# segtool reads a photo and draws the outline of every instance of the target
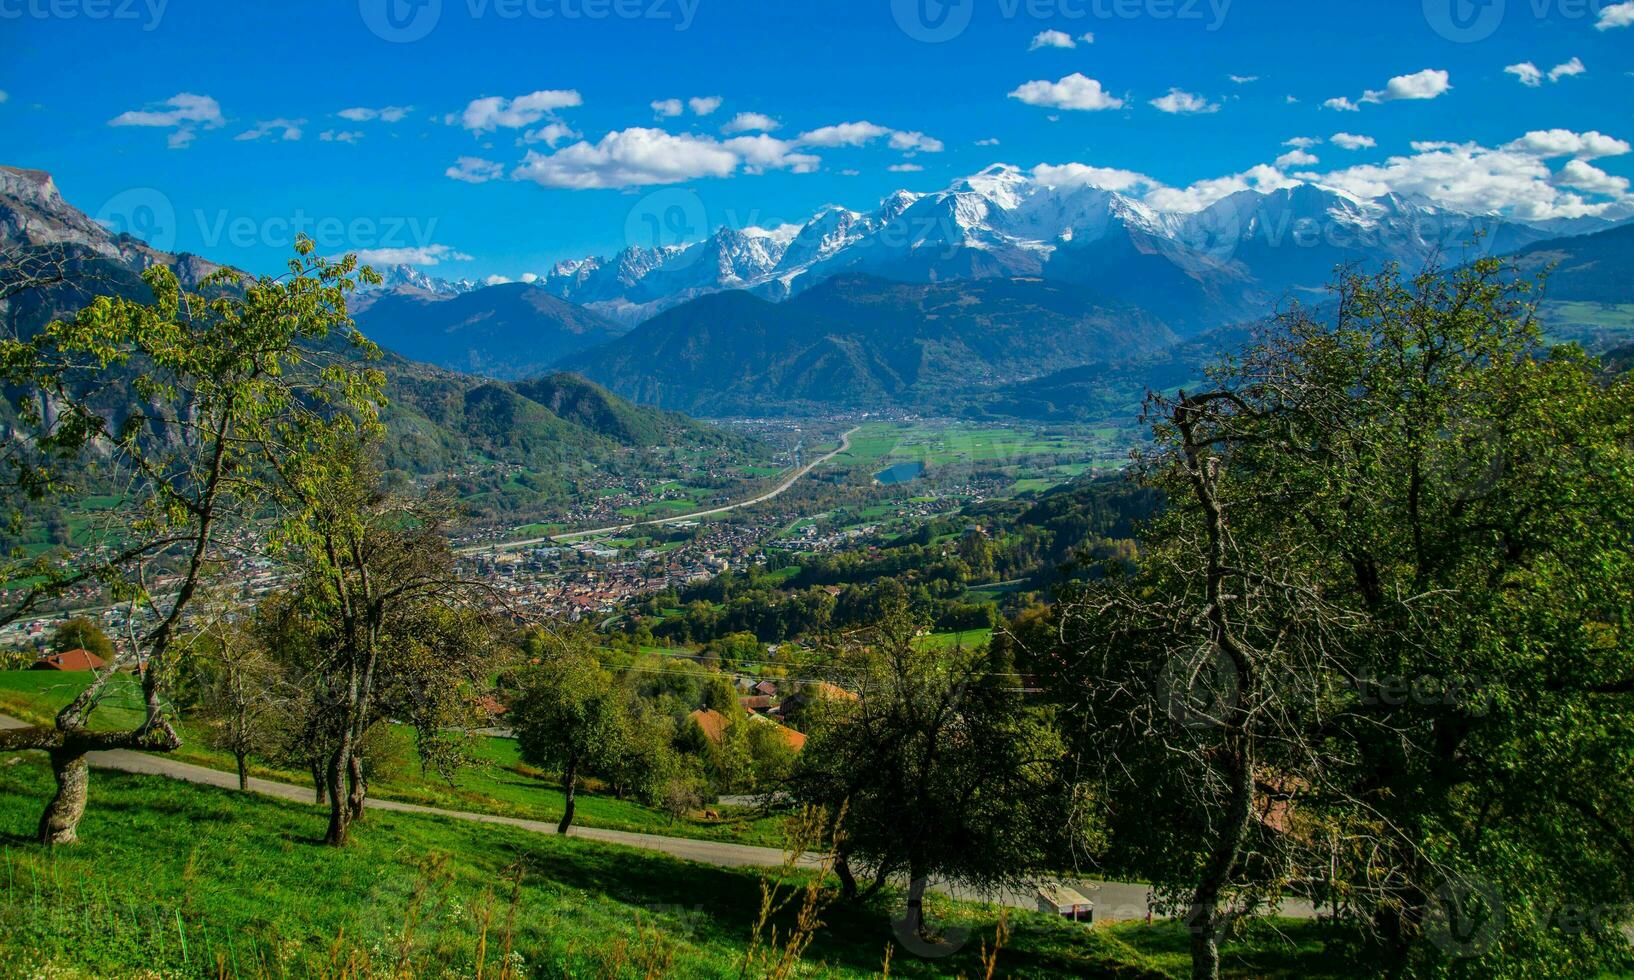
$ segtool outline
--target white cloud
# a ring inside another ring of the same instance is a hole
[[[1573,57],[1568,62],[1560,64],[1551,69],[1547,76],[1551,83],[1558,83],[1562,78],[1576,76],[1586,73],[1586,66],[1579,58]]]
[[[509,284],[512,280],[504,276],[496,274],[491,274],[482,280],[483,284],[490,287],[498,285]]]
[[[1632,151],[1628,142],[1593,131],[1578,133],[1563,129],[1527,132],[1522,138],[1505,145],[1503,150],[1545,158],[1554,158],[1568,156],[1584,160],[1590,160],[1602,157],[1625,155]]]
[[[1319,138],[1309,137],[1295,137],[1284,141],[1283,145],[1289,147],[1300,149],[1306,149],[1318,145],[1323,141]]]
[[[524,273],[520,278],[521,282],[530,284],[536,282],[540,277],[535,273],[530,272],[528,273]]]
[[[892,149],[908,152],[917,152],[938,153],[943,151],[944,145],[941,141],[916,131],[899,131],[892,133],[888,144]]]
[[[1359,111],[1359,106],[1346,97],[1337,97],[1326,100],[1323,104],[1323,108],[1338,111],[1355,112]]]
[[[746,170],[751,173],[760,173],[770,169],[786,169],[796,173],[810,173],[815,171],[821,162],[815,155],[799,153],[794,143],[778,139],[765,134],[751,136],[739,136],[724,141],[721,145],[740,157]]]
[[[463,127],[474,132],[486,132],[501,128],[519,129],[531,126],[555,111],[582,105],[582,96],[575,90],[542,90],[510,99],[499,97],[484,97],[471,101],[457,119]]]
[[[638,127],[608,133],[597,143],[582,141],[547,155],[530,150],[520,165],[512,172],[513,179],[530,180],[543,186],[576,189],[617,188],[676,183],[702,177],[724,177],[734,173],[740,162],[739,153],[709,138],[684,134],[676,135],[655,129]]]
[[[1383,163],[1358,166],[1323,174],[1320,181],[1367,199],[1387,193],[1422,196],[1439,205],[1470,213],[1503,213],[1524,221],[1599,214],[1614,206],[1634,204],[1616,182],[1592,167],[1565,165],[1557,176],[1549,168],[1548,159],[1570,156],[1580,163],[1590,155],[1611,155],[1630,152],[1629,144],[1597,133],[1576,134],[1565,130],[1537,131],[1495,149],[1472,143],[1421,142],[1413,144],[1413,156],[1393,156]],[[1611,201],[1588,202],[1577,192],[1593,187],[1591,192],[1615,198]]]
[[[713,114],[723,103],[723,98],[718,96],[710,96],[708,97],[693,97],[688,100],[688,106],[694,115],[701,116],[707,116]]]
[[[1596,29],[1602,31],[1634,25],[1634,0],[1625,0],[1625,2],[1616,3],[1603,7],[1600,11]]]
[[[1261,164],[1242,173],[1200,181],[1182,189],[1159,186],[1145,196],[1146,203],[1162,210],[1192,213],[1199,211],[1234,193],[1250,189],[1271,191],[1298,184],[1275,167]]]
[[[455,165],[445,169],[445,176],[460,181],[476,184],[502,178],[504,171],[503,164],[472,156],[460,156]]]
[[[361,263],[372,266],[392,266],[403,264],[418,266],[435,266],[441,261],[470,261],[472,256],[457,251],[447,245],[433,244],[427,246],[369,249],[359,250],[356,254]]]
[[[1346,150],[1356,150],[1377,147],[1377,141],[1371,137],[1341,132],[1333,135],[1329,140],[1335,145]]]
[[[233,138],[238,141],[257,141],[266,136],[277,133],[282,141],[299,141],[302,136],[302,128],[306,123],[306,119],[279,119],[258,121],[254,127],[241,133]]]
[[[669,99],[653,101],[650,106],[656,115],[663,118],[671,118],[681,116],[685,110],[684,105],[680,99]]]
[[[9,100],[9,94],[4,90],[0,90],[0,104],[3,104]]]
[[[1450,90],[1450,75],[1446,70],[1426,69],[1413,74],[1397,76],[1389,80],[1384,89],[1367,91],[1362,98],[1362,102],[1375,103],[1403,100],[1427,100],[1436,98]]]
[[[1275,166],[1281,169],[1314,165],[1320,162],[1319,158],[1304,149],[1295,149],[1278,157],[1275,162]]]
[[[394,123],[400,121],[413,111],[413,106],[386,106],[378,109],[366,107],[354,107],[341,110],[336,115],[341,118],[355,122],[379,121],[387,123]]]
[[[1580,159],[1574,159],[1567,162],[1555,176],[1553,180],[1556,185],[1570,188],[1597,195],[1620,197],[1628,194],[1630,187],[1630,179],[1611,175]]]
[[[722,132],[726,134],[757,131],[770,132],[780,128],[780,122],[767,115],[755,112],[740,112],[722,127]]]
[[[976,141],[974,145],[978,146],[987,147],[996,146],[1000,145],[1000,141],[996,138],[985,138]]]
[[[363,139],[365,135],[362,131],[349,131],[327,130],[319,134],[320,141],[327,142],[356,143]]]
[[[1107,93],[1099,81],[1087,77],[1080,73],[1073,73],[1053,82],[1042,80],[1029,81],[1011,92],[1009,96],[1030,105],[1082,111],[1097,111],[1122,108],[1125,102]]]
[[[1160,187],[1153,179],[1141,173],[1121,169],[1096,167],[1077,163],[1059,165],[1037,165],[1031,172],[1034,179],[1047,186],[1060,187],[1093,187],[1119,192],[1141,191]]]
[[[226,124],[219,105],[212,97],[188,93],[180,93],[158,104],[141,110],[127,111],[111,119],[107,125],[118,127],[126,126],[174,129],[166,143],[171,149],[180,149],[189,146],[195,137],[198,129],[216,129]]]
[[[1238,85],[1250,84],[1259,80],[1259,76],[1251,75],[1237,75],[1233,74],[1227,76],[1229,80]]]
[[[911,163],[902,163],[889,166],[888,171],[896,173],[904,173],[921,172],[924,168],[919,165]]]
[[[1505,73],[1515,75],[1521,84],[1528,87],[1538,87],[1542,84],[1543,74],[1533,62],[1523,62],[1508,66],[1504,69]]]
[[[1219,103],[1210,103],[1204,97],[1175,88],[1171,88],[1166,96],[1151,100],[1150,104],[1161,111],[1170,114],[1204,114],[1217,112],[1220,108]]]
[[[553,121],[542,127],[525,131],[520,140],[521,144],[527,144],[543,142],[548,146],[554,147],[563,140],[580,138],[581,134],[565,124],[558,121]]]
[[[1046,30],[1034,36],[1029,46],[1030,51],[1046,48],[1067,49],[1074,49],[1077,43],[1073,37],[1059,30]]]
[[[798,138],[798,142],[804,145],[826,147],[861,146],[892,133],[890,129],[866,121],[845,123],[823,127],[801,134]]]

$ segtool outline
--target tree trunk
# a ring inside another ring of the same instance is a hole
[[[565,803],[564,812],[557,829],[558,834],[566,835],[574,817],[577,762],[575,760],[569,762],[564,771],[564,781]]]
[[[330,760],[327,775],[327,791],[329,799],[330,819],[325,841],[331,846],[340,847],[347,844],[351,813],[345,785],[347,768],[346,752],[343,748],[335,751]]]
[[[928,882],[927,875],[916,869],[910,868],[910,877],[906,905],[906,920],[904,924],[911,931],[912,935],[926,939],[925,922],[923,911],[924,896]]]
[[[350,814],[350,820],[354,822],[362,819],[364,811],[367,789],[366,780],[361,759],[354,753],[351,757],[348,764],[348,773],[350,788],[348,803]]]
[[[235,754],[238,782],[238,789],[242,792],[248,792],[247,757],[245,753],[240,752]]]
[[[326,802],[327,794],[326,778],[321,760],[315,756],[310,762],[310,769],[314,787],[315,797],[315,803],[320,805]]]
[[[41,817],[38,832],[38,842],[47,845],[73,844],[77,839],[77,827],[84,813],[87,801],[89,769],[86,755],[83,751],[72,748],[58,748],[49,750],[48,754],[58,789]]]
[[[1217,980],[1219,968],[1219,953],[1217,932],[1212,913],[1207,924],[1192,923],[1191,950],[1193,980]]]
[[[841,899],[850,902],[856,899],[859,890],[857,882],[846,855],[842,852],[836,856],[834,867],[842,886]]]

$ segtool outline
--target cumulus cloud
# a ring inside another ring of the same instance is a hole
[[[1165,210],[1189,213],[1199,211],[1232,194],[1251,189],[1268,192],[1296,185],[1298,181],[1291,179],[1274,166],[1262,164],[1241,173],[1196,182],[1184,188],[1159,187],[1147,193],[1145,200],[1150,205]]]
[[[891,134],[889,144],[892,149],[907,152],[919,152],[938,153],[943,151],[944,145],[941,141],[916,131],[898,131]]]
[[[443,261],[468,261],[473,258],[446,245],[433,244],[425,246],[370,249],[359,250],[356,254],[361,263],[372,266],[393,266],[403,264],[417,266],[434,266]]]
[[[1634,0],[1627,0],[1601,8],[1595,29],[1602,31],[1634,25]]]
[[[1548,78],[1551,83],[1558,83],[1562,78],[1576,76],[1586,73],[1586,66],[1579,58],[1573,57],[1567,62],[1555,66],[1548,74]]]
[[[524,273],[520,278],[521,282],[530,284],[535,282],[540,278],[536,273],[528,272],[530,273]]]
[[[554,121],[538,128],[526,130],[519,141],[524,144],[538,143],[542,142],[551,147],[555,147],[559,143],[566,139],[575,139],[580,138],[581,134],[562,122]]]
[[[1505,73],[1515,75],[1521,84],[1528,87],[1540,87],[1543,79],[1543,73],[1533,62],[1523,62],[1508,66],[1504,69]]]
[[[473,156],[459,156],[455,165],[445,169],[445,176],[460,181],[476,184],[498,179],[503,176],[504,168],[502,164]]]
[[[302,136],[302,128],[306,123],[306,119],[296,119],[292,120],[279,118],[265,121],[258,121],[252,128],[241,133],[233,138],[238,141],[257,141],[266,136],[277,134],[282,141],[299,141]]]
[[[1555,185],[1582,191],[1591,194],[1618,197],[1627,195],[1630,188],[1630,179],[1611,175],[1580,159],[1574,159],[1567,162],[1553,178]]]
[[[844,123],[823,127],[801,134],[797,141],[804,145],[826,147],[861,146],[892,133],[891,129],[865,121]]]
[[[1357,150],[1376,147],[1377,143],[1374,138],[1366,136],[1341,132],[1333,135],[1329,140],[1335,145],[1346,150]]]
[[[1326,100],[1323,104],[1323,108],[1338,111],[1355,112],[1359,112],[1359,106],[1346,97],[1337,97]]]
[[[1204,114],[1217,112],[1220,108],[1219,104],[1210,102],[1204,97],[1175,88],[1171,88],[1167,95],[1151,100],[1150,104],[1164,113],[1175,114]]]
[[[656,100],[651,103],[651,108],[658,117],[671,118],[681,116],[685,110],[682,100],[672,98],[663,100]]]
[[[341,110],[336,115],[340,118],[355,122],[381,121],[387,123],[394,123],[400,121],[413,111],[413,106],[386,106],[378,109],[367,107],[354,107]]]
[[[1274,165],[1280,169],[1287,169],[1291,167],[1310,166],[1320,162],[1319,158],[1305,149],[1295,149],[1278,157]]]
[[[693,97],[688,100],[688,106],[694,115],[701,116],[707,116],[713,114],[723,103],[723,98],[718,96],[710,96],[708,97]]]
[[[724,141],[721,145],[739,156],[742,160],[745,170],[751,173],[759,173],[772,169],[786,169],[796,173],[812,173],[819,167],[820,159],[814,155],[799,153],[794,143],[778,139],[765,134],[751,136],[739,136]]]
[[[1229,80],[1238,85],[1250,84],[1259,80],[1259,76],[1251,75],[1237,75],[1233,74],[1227,76]]]
[[[1031,172],[1034,179],[1045,185],[1055,187],[1094,187],[1121,193],[1148,190],[1160,186],[1155,180],[1141,173],[1122,169],[1097,167],[1076,163],[1058,165],[1037,165]]]
[[[1030,51],[1047,48],[1066,49],[1074,49],[1077,43],[1073,37],[1059,30],[1045,30],[1034,36],[1031,41],[1029,47]]]
[[[1362,102],[1373,103],[1404,100],[1427,100],[1436,98],[1450,90],[1450,75],[1446,70],[1427,69],[1408,75],[1397,76],[1389,80],[1384,89],[1367,91],[1362,98]]]
[[[639,127],[609,133],[594,144],[583,140],[548,155],[529,150],[522,163],[511,173],[514,179],[534,181],[542,186],[575,189],[618,188],[668,184],[704,177],[724,177],[733,173],[741,162],[739,153],[710,138],[684,134],[672,134],[656,129]]]
[[[1283,146],[1299,149],[1308,149],[1321,143],[1322,139],[1311,137],[1295,137],[1284,141]]]
[[[173,129],[167,141],[169,148],[180,149],[190,145],[199,129],[216,129],[226,124],[219,105],[213,97],[183,92],[162,102],[139,110],[126,111],[110,120],[108,125],[118,127],[140,127]]]
[[[1087,77],[1080,73],[1073,73],[1053,82],[1042,80],[1029,81],[1010,92],[1009,96],[1029,105],[1081,111],[1096,111],[1123,108],[1124,101],[1106,92],[1099,81]]]
[[[778,121],[767,115],[755,112],[741,112],[736,115],[722,127],[722,132],[729,134],[755,131],[768,132],[781,128]]]
[[[1323,174],[1321,182],[1369,199],[1387,193],[1422,196],[1438,204],[1468,213],[1503,213],[1525,221],[1602,214],[1615,205],[1629,206],[1625,188],[1583,162],[1590,155],[1612,155],[1630,152],[1629,144],[1597,133],[1578,134],[1566,130],[1537,131],[1495,149],[1472,143],[1421,142],[1413,144],[1414,154],[1389,157],[1384,163],[1358,166]],[[1558,175],[1551,171],[1548,160],[1568,156],[1581,166],[1568,162]],[[1615,198],[1611,201],[1590,202],[1580,195],[1585,191]]]
[[[888,166],[888,171],[896,173],[904,173],[921,172],[924,168],[918,164],[908,163],[901,163]]]
[[[356,143],[363,139],[365,134],[361,131],[326,130],[319,134],[320,141],[327,142]]]
[[[460,125],[473,132],[488,132],[499,128],[520,129],[532,126],[555,111],[582,105],[582,96],[575,90],[542,90],[510,99],[499,97],[484,97],[471,101],[457,118]]]
[[[1532,131],[1504,146],[1502,150],[1545,158],[1572,157],[1585,160],[1628,154],[1632,149],[1628,142],[1594,131],[1579,133],[1564,129],[1553,129],[1541,131]]]

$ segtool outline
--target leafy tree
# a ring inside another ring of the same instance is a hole
[[[1634,383],[1604,380],[1579,350],[1544,347],[1526,287],[1494,260],[1450,274],[1343,276],[1329,317],[1295,309],[1254,349],[1215,370],[1211,389],[1153,402],[1156,447],[1142,472],[1171,505],[1145,532],[1138,570],[1069,588],[1061,605],[1064,642],[1038,661],[1073,714],[1081,764],[1097,773],[1113,854],[1150,876],[1191,925],[1194,977],[1217,976],[1219,936],[1233,921],[1301,882],[1369,941],[1368,961],[1391,971],[1492,975],[1577,974],[1626,959],[1622,912],[1562,926],[1559,909],[1621,908],[1634,885],[1634,789],[1625,755],[1634,738],[1634,649],[1628,622],[1634,599]]]
[[[596,661],[592,638],[580,629],[560,634],[542,634],[536,639],[544,654],[525,680],[522,695],[513,706],[510,716],[524,761],[561,774],[566,806],[557,831],[565,834],[572,825],[579,779],[587,775],[603,774],[615,768],[624,749],[629,719],[624,690]]]
[[[362,816],[368,791],[362,748],[369,733],[387,718],[412,726],[421,763],[449,777],[464,760],[463,741],[445,734],[469,722],[473,687],[486,664],[492,636],[487,612],[496,598],[485,586],[463,580],[456,570],[442,511],[434,506],[389,494],[380,488],[373,459],[366,446],[345,438],[331,443],[319,461],[291,478],[298,503],[283,520],[277,543],[300,571],[292,603],[279,623],[284,660],[304,665],[310,694],[307,737],[329,749],[324,775],[331,816],[326,841],[334,847],[346,844],[351,824]]]
[[[50,641],[51,650],[58,653],[76,649],[83,649],[95,655],[107,663],[112,663],[116,657],[113,643],[103,630],[86,617],[76,617],[66,621],[55,630]]]
[[[927,932],[922,913],[924,889],[931,877],[980,887],[1015,882],[1049,861],[1072,814],[1063,804],[1058,768],[1064,751],[1058,737],[1024,705],[1011,667],[985,650],[930,651],[913,643],[918,623],[899,608],[889,612],[868,646],[848,652],[843,665],[859,682],[859,700],[829,699],[791,776],[789,786],[796,801],[836,814],[844,811],[840,870],[847,892],[855,892],[854,872],[859,869],[877,875],[876,887],[892,874],[906,873],[909,883],[906,926],[919,935]]]
[[[222,548],[234,523],[250,519],[282,493],[278,473],[303,468],[332,433],[372,426],[381,397],[381,376],[356,358],[377,353],[346,317],[346,296],[356,285],[356,257],[334,262],[313,255],[313,243],[302,237],[284,276],[253,279],[227,269],[205,279],[201,294],[184,293],[172,271],[159,265],[143,273],[152,301],[102,296],[68,319],[52,322],[31,338],[0,338],[0,378],[10,389],[26,438],[6,449],[9,483],[24,500],[77,496],[86,453],[97,452],[131,487],[114,536],[107,541],[0,564],[0,579],[35,583],[0,611],[0,624],[11,622],[80,583],[97,582],[116,600],[142,609],[153,624],[129,654],[141,658],[144,720],[130,732],[91,731],[89,720],[114,672],[104,673],[57,715],[54,724],[0,733],[0,748],[44,748],[52,764],[58,787],[39,824],[44,843],[74,842],[88,794],[87,752],[115,748],[173,750],[180,742],[166,719],[162,691],[177,667],[173,651],[194,598],[220,566]],[[140,407],[128,413],[104,400],[110,387],[135,395]],[[163,571],[164,589],[146,587]]]

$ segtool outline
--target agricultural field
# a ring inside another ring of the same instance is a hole
[[[1017,492],[1037,491],[1066,482],[1091,470],[1111,470],[1123,465],[1129,442],[1120,429],[1105,427],[1028,425],[1005,425],[954,420],[940,421],[927,420],[902,422],[884,421],[866,423],[852,438],[850,450],[837,456],[832,465],[846,467],[859,475],[852,479],[867,479],[895,464],[918,464],[923,467],[923,479],[933,482],[942,476],[953,476],[974,470],[1002,470],[1013,475]]]

